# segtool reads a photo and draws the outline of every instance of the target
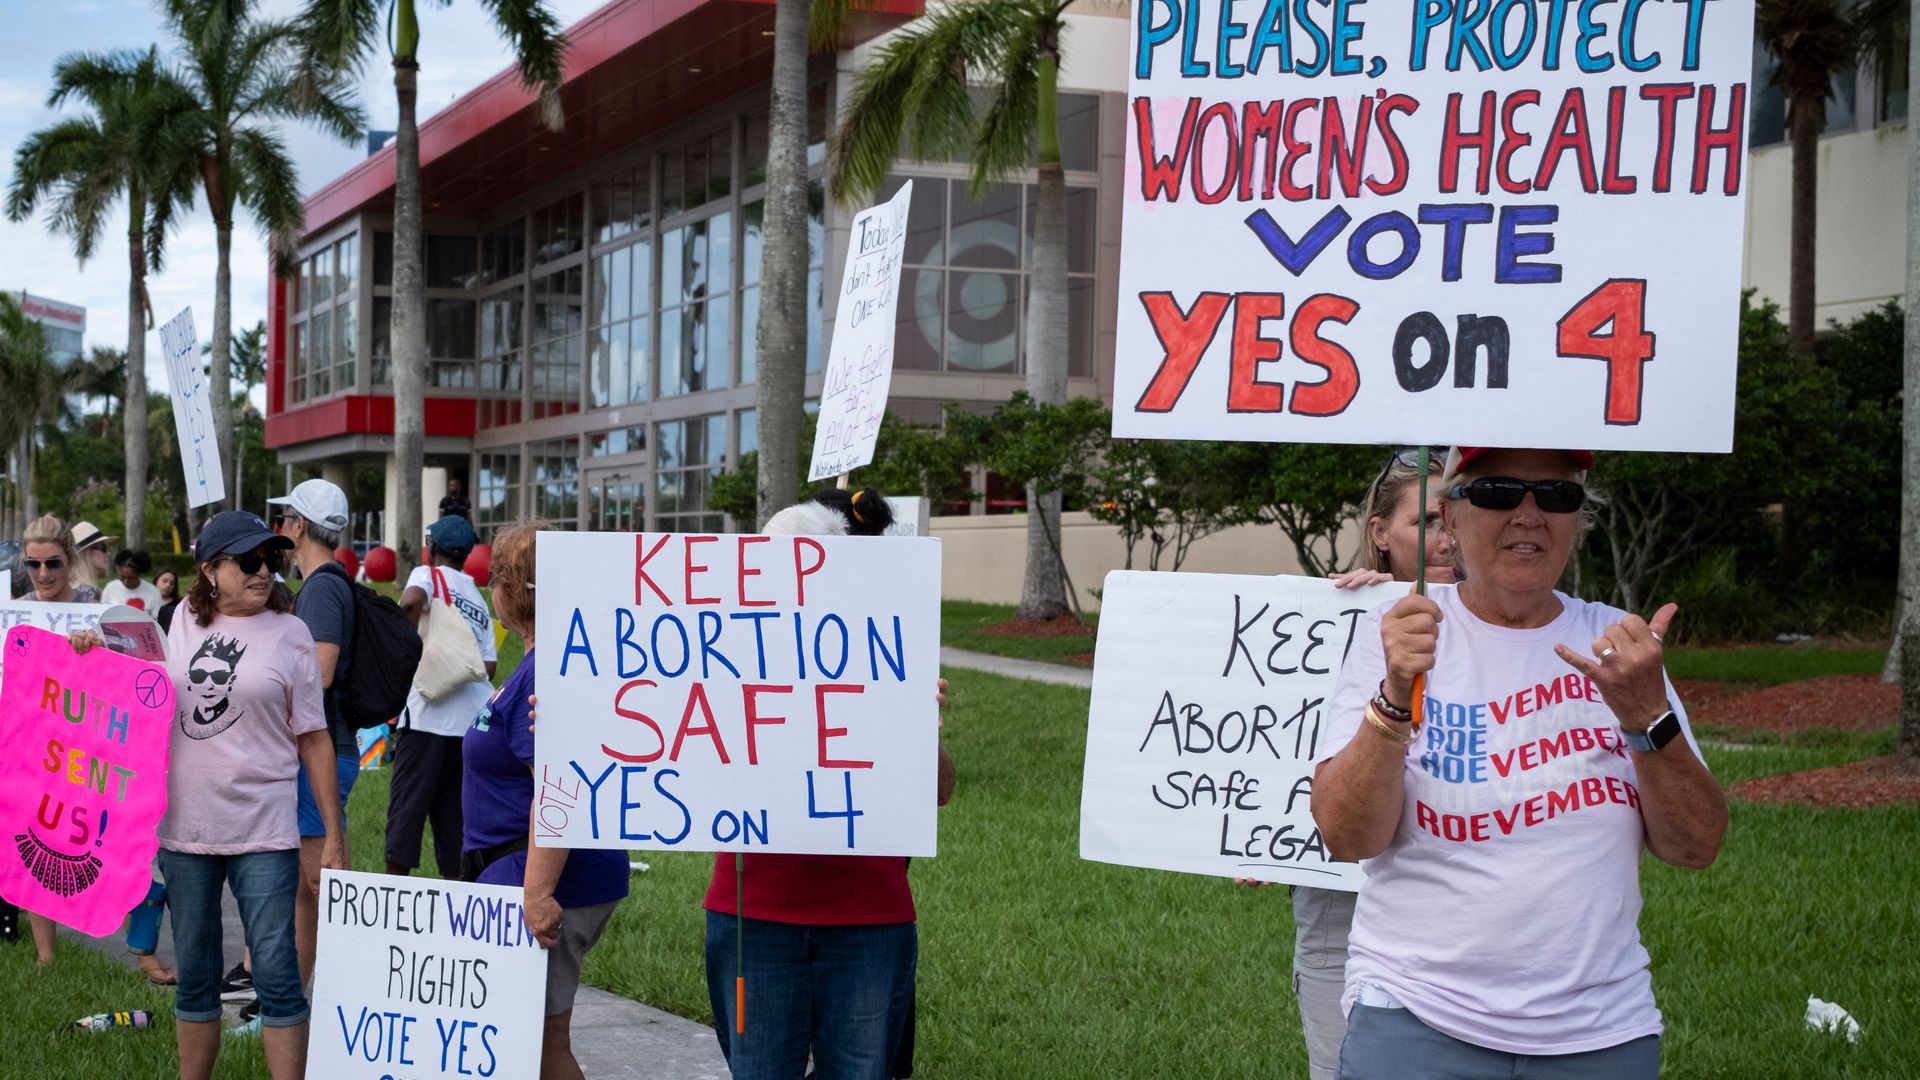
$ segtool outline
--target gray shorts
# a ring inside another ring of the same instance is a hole
[[[1356,1003],[1348,1018],[1348,1032],[1339,1058],[1339,1080],[1552,1080],[1656,1080],[1659,1070],[1660,1040],[1658,1035],[1648,1035],[1604,1049],[1564,1055],[1519,1055],[1485,1048],[1456,1039],[1423,1023],[1407,1009],[1375,1007]]]
[[[1333,1080],[1348,1022],[1341,1007],[1350,932],[1357,898],[1357,893],[1298,886],[1291,889],[1296,931],[1292,980],[1299,1007],[1312,1080]]]
[[[548,960],[544,1015],[550,1017],[572,1010],[579,983],[584,956],[599,940],[617,904],[617,900],[598,905],[563,910],[558,940],[548,951]]]

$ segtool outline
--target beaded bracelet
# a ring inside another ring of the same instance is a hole
[[[1419,726],[1418,721],[1412,709],[1395,705],[1388,700],[1386,694],[1383,680],[1372,703],[1377,707],[1384,718],[1400,722],[1413,724],[1416,730]]]
[[[1414,736],[1411,732],[1403,733],[1394,729],[1386,720],[1382,719],[1376,707],[1370,703],[1363,714],[1366,723],[1384,737],[1403,748],[1411,746],[1414,741]]]

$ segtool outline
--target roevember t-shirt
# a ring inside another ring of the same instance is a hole
[[[478,851],[527,840],[534,789],[534,741],[528,698],[535,690],[534,650],[529,648],[518,666],[475,720],[463,740],[462,806],[464,851]],[[596,905],[622,899],[628,894],[629,861],[623,850],[572,849],[554,890],[554,900],[564,909]],[[527,856],[524,850],[499,857],[477,878],[482,884],[523,885]],[[564,723],[564,719],[547,718],[542,723]]]
[[[1485,623],[1468,611],[1452,585],[1428,590],[1442,612],[1435,666],[1427,679],[1422,730],[1406,757],[1402,819],[1386,852],[1364,863],[1367,875],[1354,915],[1343,1005],[1347,1012],[1368,984],[1385,992],[1429,1026],[1472,1044],[1516,1054],[1565,1054],[1608,1047],[1663,1030],[1637,925],[1641,904],[1639,868],[1645,838],[1634,767],[1613,716],[1592,684],[1553,652],[1557,642],[1589,656],[1591,643],[1624,613],[1557,594],[1563,612],[1546,627],[1518,631]],[[1328,712],[1324,757],[1365,733],[1362,712],[1385,674],[1379,624],[1388,604],[1359,621]],[[1682,712],[1684,736],[1659,752],[1699,755]]]
[[[176,692],[176,715],[169,743],[168,806],[157,830],[160,845],[174,851],[224,855],[297,848],[299,843],[296,815],[297,736],[326,729],[314,643],[304,624],[295,616],[267,611],[244,618],[217,615],[206,628],[197,625],[190,608],[182,602],[169,630],[167,668]]]

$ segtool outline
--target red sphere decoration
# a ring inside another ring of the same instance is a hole
[[[490,584],[491,545],[484,543],[474,545],[463,565],[462,570],[472,578],[476,585],[484,588]]]
[[[356,577],[359,571],[360,561],[350,547],[342,546],[333,552],[335,560],[341,563],[350,579]]]
[[[364,568],[367,578],[375,582],[390,583],[395,580],[397,571],[397,556],[393,549],[383,546],[377,546],[368,551],[364,560]]]

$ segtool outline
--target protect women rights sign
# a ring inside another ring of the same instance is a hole
[[[111,935],[146,894],[151,882],[149,865],[157,849],[156,829],[167,803],[168,740],[175,713],[172,683],[163,667],[98,648],[76,655],[63,635],[24,625],[5,630],[0,646],[6,655],[6,678],[0,689],[0,839],[0,896],[92,936]]]
[[[931,539],[549,532],[539,535],[537,554],[538,725],[535,734],[535,835],[554,846],[865,855],[934,855],[940,547]]]
[[[1356,891],[1363,879],[1358,865],[1331,861],[1314,823],[1310,807],[1313,767],[1321,754],[1326,705],[1361,615],[1407,591],[1403,584],[1338,591],[1325,579],[1115,571],[1105,581],[1089,718],[1081,813],[1081,856],[1094,861]]]
[[[1423,0],[1419,2],[1135,0],[1131,47],[1114,406],[1116,436],[1311,442],[1422,443],[1726,452],[1731,449],[1752,62],[1754,0]]]
[[[349,1080],[451,1076],[516,1078],[538,1076],[542,1040],[547,957],[525,925],[519,888],[326,870],[322,872],[312,1021],[309,1030],[309,1075]]]

